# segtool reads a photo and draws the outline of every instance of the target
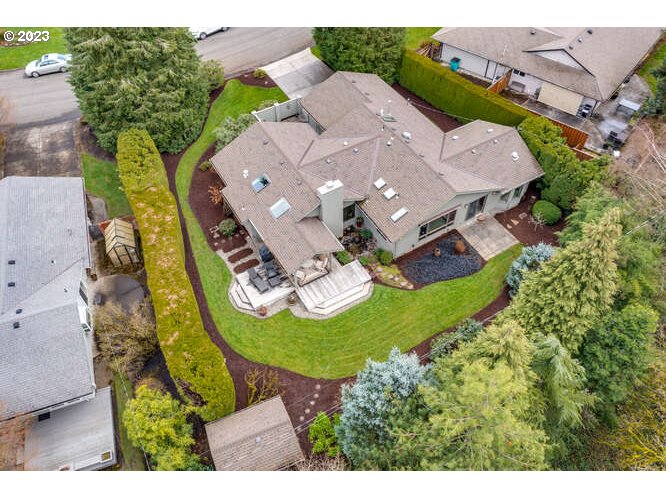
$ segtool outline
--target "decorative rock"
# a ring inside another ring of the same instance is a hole
[[[315,401],[313,400],[311,400],[310,403],[310,405],[313,405],[311,406],[315,405]]]
[[[316,384],[315,387],[316,390],[320,390],[321,389],[321,385],[320,384]]]
[[[304,419],[304,416],[300,416],[299,419],[299,421],[302,421],[300,422],[304,421],[305,417]]]
[[[304,410],[305,414],[308,414],[312,411],[308,408],[307,408]]]
[[[467,248],[463,240],[462,239],[458,239],[455,244],[454,249],[455,253],[459,255],[465,254]]]
[[[439,246],[436,246],[433,251],[433,255],[436,257],[441,257],[441,250]]]
[[[312,396],[316,399],[320,396],[318,395],[320,394],[316,393]]]

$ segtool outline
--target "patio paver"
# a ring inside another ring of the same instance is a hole
[[[476,221],[469,225],[457,229],[460,234],[471,244],[483,259],[487,261],[498,254],[519,243],[519,242],[507,229],[494,218],[489,216],[482,222]]]

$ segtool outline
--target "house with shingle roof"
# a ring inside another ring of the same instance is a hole
[[[504,27],[453,27],[440,30],[431,37],[441,43],[441,47],[435,59],[490,82],[494,82],[506,75],[510,78],[508,88],[535,98],[541,103],[573,115],[590,116],[599,104],[610,99],[649,53],[662,35],[661,28],[621,27],[602,27],[590,28],[576,27],[554,28]]]
[[[88,470],[115,464],[114,438],[103,438],[97,446],[82,448],[94,435],[82,435],[91,430],[84,423],[94,404],[97,427],[106,434],[113,433],[113,418],[110,402],[105,405],[95,399],[97,393],[93,365],[93,326],[88,303],[87,276],[91,263],[83,179],[60,177],[9,177],[0,179],[0,225],[2,232],[0,239],[0,421],[22,416],[33,420],[26,437],[26,442],[34,442],[33,437],[43,432],[40,427],[47,425],[64,429],[50,440],[50,455],[58,445],[58,438],[69,438],[71,445],[59,455],[63,462],[49,461],[49,470],[64,466],[74,469],[80,464]],[[39,463],[42,457],[31,448],[31,456],[23,456]]]
[[[543,171],[515,129],[482,121],[473,121],[446,134],[375,74],[337,72],[305,96],[256,113],[258,121],[213,157],[211,163],[225,185],[222,192],[228,206],[255,241],[266,245],[294,283],[297,293],[301,288],[302,267],[315,259],[322,259],[343,248],[339,241],[345,229],[361,217],[379,247],[399,257],[457,227],[473,222],[480,213],[492,214],[510,209],[518,204],[529,183],[543,175]],[[289,121],[274,121],[276,117],[290,116]]]

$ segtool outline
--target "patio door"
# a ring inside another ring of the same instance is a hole
[[[483,211],[487,195],[477,199],[469,204],[466,215],[466,220],[469,220],[477,214]]]

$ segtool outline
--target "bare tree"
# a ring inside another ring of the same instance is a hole
[[[28,419],[23,416],[19,416],[0,423],[0,471],[7,470],[14,470],[16,467],[17,455],[23,447],[25,435]],[[4,403],[0,400],[0,414],[4,414]]]
[[[296,471],[346,471],[350,469],[347,461],[342,454],[334,457],[322,456],[312,456],[296,464],[295,467]]]
[[[255,368],[246,372],[245,379],[248,391],[247,396],[249,406],[256,404],[260,402],[281,394],[281,385],[277,371],[265,369],[262,370]]]

